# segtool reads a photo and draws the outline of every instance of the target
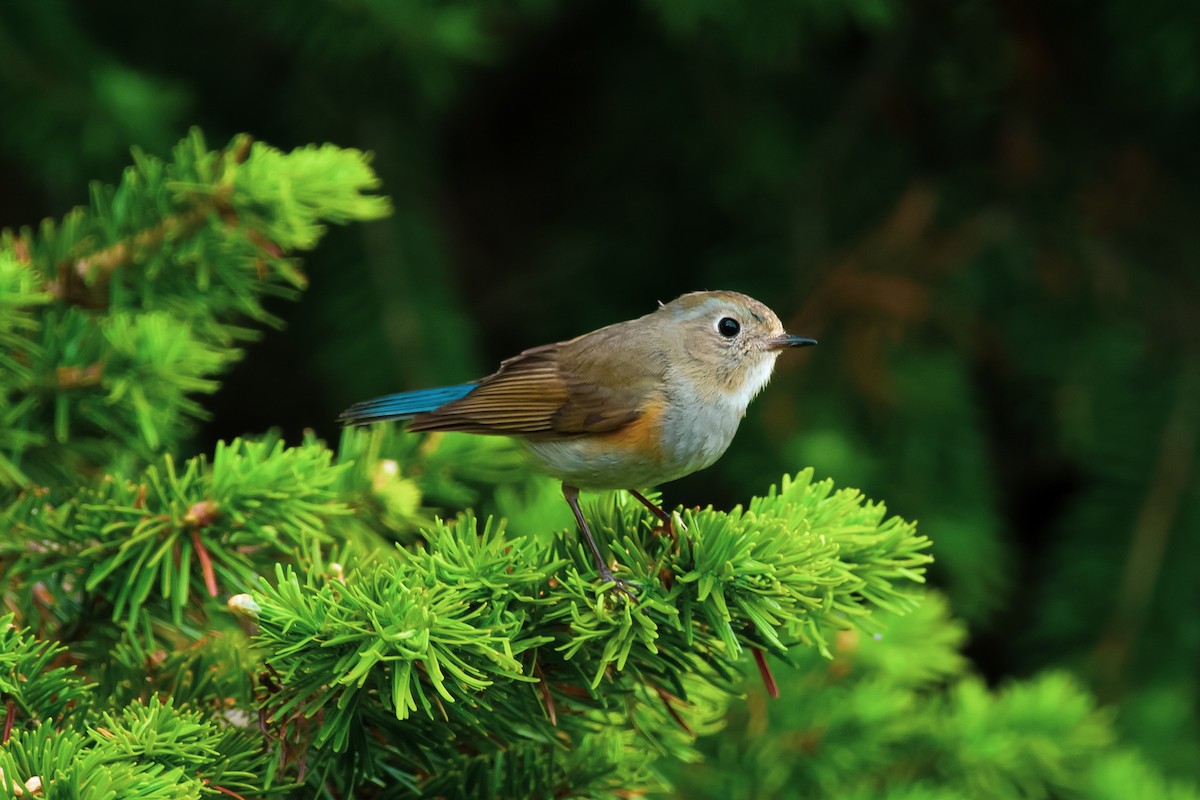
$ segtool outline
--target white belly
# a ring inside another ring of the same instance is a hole
[[[624,449],[598,445],[593,439],[570,439],[550,442],[524,442],[532,460],[544,472],[576,488],[596,490],[642,488],[656,485],[679,477],[658,458],[648,458],[642,453]]]
[[[570,485],[585,489],[642,488],[666,483],[712,465],[725,451],[734,437],[745,409],[732,403],[723,402],[708,405],[686,404],[688,411],[668,410],[664,417],[658,441],[647,447],[618,446],[593,438],[582,438],[548,442],[526,441],[526,447],[532,459],[542,471]]]

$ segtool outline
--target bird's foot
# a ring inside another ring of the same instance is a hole
[[[671,538],[673,544],[678,545],[678,532],[687,533],[687,528],[679,511],[672,511],[667,521],[662,527],[665,534]]]
[[[651,535],[658,537],[666,536],[671,539],[673,544],[678,544],[678,537],[675,528],[675,526],[671,520],[667,520],[666,522],[662,522],[651,529]]]
[[[606,564],[599,564],[599,576],[602,584],[606,584],[611,583],[615,585],[616,590],[622,593],[630,600],[637,603],[636,590],[638,585],[622,578],[616,576]]]

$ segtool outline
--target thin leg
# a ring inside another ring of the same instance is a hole
[[[562,490],[564,497],[568,503],[592,553],[602,582],[612,582],[616,584],[617,588],[631,598],[635,597],[628,588],[628,582],[615,576],[608,565],[595,540],[583,516],[578,503],[579,488],[563,483]]]
[[[627,490],[642,504],[653,513],[656,518],[660,520],[662,531],[671,538],[672,542],[677,543],[677,536],[674,526],[672,516],[663,509],[650,501],[639,492],[632,489]]]
[[[636,490],[630,489],[628,491],[642,504],[648,509],[669,529],[672,527],[672,516],[656,504],[650,501]]]

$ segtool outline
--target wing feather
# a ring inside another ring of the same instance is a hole
[[[648,367],[655,363],[641,364],[645,343],[630,345],[644,339],[619,330],[630,323],[621,323],[572,340],[531,349],[503,362],[497,372],[483,380],[466,396],[414,417],[409,429],[419,431],[449,430],[524,436],[544,441],[616,430],[638,418],[649,402],[661,396],[661,376]]]

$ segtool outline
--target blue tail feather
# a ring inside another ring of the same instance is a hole
[[[434,410],[445,404],[464,397],[477,387],[476,382],[458,385],[393,394],[356,404],[340,414],[338,420],[347,425],[358,425],[400,419],[406,419],[418,414]]]

